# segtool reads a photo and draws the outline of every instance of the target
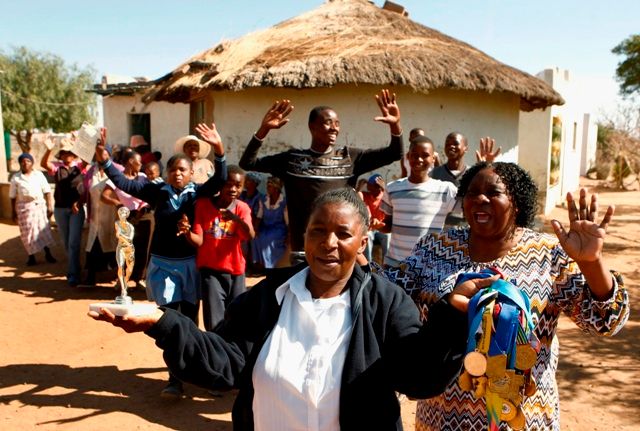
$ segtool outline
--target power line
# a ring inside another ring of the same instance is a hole
[[[49,102],[37,100],[20,96],[5,88],[1,91],[17,99],[30,103],[38,105],[59,106],[77,106],[94,105],[94,102],[68,102],[64,103],[56,102]]]

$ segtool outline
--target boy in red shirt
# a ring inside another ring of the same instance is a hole
[[[237,199],[243,190],[245,171],[234,165],[229,165],[227,171],[227,181],[217,196],[209,198],[201,198],[196,201],[194,221],[191,231],[188,219],[180,221],[180,232],[185,233],[188,240],[198,247],[196,263],[199,270],[203,305],[203,317],[205,329],[211,331],[223,319],[226,306],[237,296],[245,291],[245,260],[241,248],[241,241],[253,239],[255,235],[252,225],[251,210],[247,204]]]

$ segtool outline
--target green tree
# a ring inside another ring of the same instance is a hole
[[[26,152],[30,151],[30,145],[33,129],[51,129],[55,132],[65,132],[76,129],[85,121],[94,122],[93,108],[95,104],[95,95],[86,91],[93,84],[95,72],[90,68],[82,69],[74,65],[66,65],[61,57],[51,54],[32,51],[25,47],[17,47],[8,55],[0,51],[0,91],[2,91],[2,110],[4,125],[17,140],[22,150]]]
[[[627,57],[619,63],[616,69],[616,76],[620,86],[621,93],[628,96],[636,93],[640,93],[640,34],[630,36],[612,49],[612,53]]]

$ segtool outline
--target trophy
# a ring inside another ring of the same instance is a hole
[[[120,293],[112,303],[95,303],[90,305],[90,311],[95,311],[99,313],[101,308],[109,309],[115,316],[138,315],[150,314],[157,308],[155,304],[134,304],[132,298],[127,295],[127,285],[133,270],[135,262],[135,248],[133,244],[133,239],[135,230],[133,225],[126,220],[130,213],[129,209],[123,206],[117,210],[118,219],[115,223],[115,230],[118,243],[116,250],[116,260],[118,268],[118,282],[120,286]]]

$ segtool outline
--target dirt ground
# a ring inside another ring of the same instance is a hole
[[[113,279],[104,278],[98,287],[70,289],[64,281],[65,258],[59,246],[53,250],[60,263],[25,267],[26,255],[19,239],[17,226],[0,221],[0,430],[33,430],[231,430],[230,411],[234,396],[233,392],[214,398],[201,388],[186,386],[186,398],[178,402],[167,402],[158,396],[167,376],[160,352],[151,339],[142,334],[130,334],[86,316],[89,303],[114,299]],[[566,318],[561,319],[559,332],[561,351],[558,380],[561,396],[562,430],[625,430],[640,429],[640,318],[634,312],[627,325],[617,337],[606,339],[585,336]],[[600,204],[615,204],[617,208],[606,246],[606,256],[610,265],[623,273],[633,301],[638,295],[640,248],[640,192],[616,192],[600,190]],[[402,406],[405,429],[412,430],[415,402],[405,401]],[[557,209],[553,216],[566,222],[565,211]],[[144,292],[133,291],[134,300],[145,300]]]

